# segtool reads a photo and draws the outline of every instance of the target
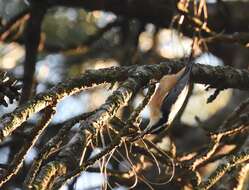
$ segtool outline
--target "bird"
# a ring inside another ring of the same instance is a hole
[[[178,73],[171,75],[167,75],[162,78],[159,83],[159,86],[153,96],[149,104],[150,108],[151,115],[149,123],[142,134],[153,134],[158,133],[165,129],[169,127],[172,122],[183,105],[185,101],[188,94],[189,88],[191,82],[190,77],[191,79],[191,74],[193,63],[192,61],[189,61],[185,67],[181,69]]]

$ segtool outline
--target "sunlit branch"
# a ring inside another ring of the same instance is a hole
[[[146,76],[149,80],[154,78],[159,79],[166,74],[175,73],[180,70],[183,66],[185,62],[175,62],[164,62],[160,64],[156,65],[137,66],[123,67],[119,67],[104,69],[97,70],[86,72],[82,77],[72,80],[66,82],[58,85],[53,88],[47,92],[42,94],[38,95],[30,101],[16,109],[14,112],[3,117],[1,121],[0,141],[11,134],[14,130],[35,113],[39,111],[49,105],[55,100],[59,101],[66,96],[71,95],[90,87],[107,82],[112,82],[125,80],[130,74],[134,72],[138,74],[142,72],[144,74],[143,78]],[[192,75],[192,79],[194,83],[208,84],[213,87],[220,88],[235,88],[244,90],[248,89],[249,77],[249,72],[245,70],[241,70],[230,67],[214,67],[196,64],[193,68]],[[148,72],[153,72],[153,74],[148,75]]]
[[[201,183],[198,187],[194,188],[197,190],[205,190],[209,189],[221,178],[226,174],[226,172],[237,165],[238,165],[248,160],[249,158],[249,154],[247,150],[243,151],[242,151],[234,155],[232,155],[223,159],[223,164],[220,165],[212,174],[208,179],[202,182]]]
[[[33,187],[32,186],[33,180],[34,180],[41,166],[43,161],[44,161],[53,153],[57,151],[63,145],[63,141],[68,135],[68,133],[70,130],[74,125],[82,120],[83,120],[90,116],[94,112],[89,112],[91,113],[86,113],[74,118],[73,118],[66,122],[58,132],[56,136],[49,140],[49,142],[44,145],[39,153],[37,157],[32,164],[32,165],[28,173],[24,183],[26,187],[27,188]]]
[[[28,152],[34,145],[44,130],[46,128],[55,112],[54,108],[55,107],[51,106],[45,109],[41,119],[38,124],[31,132],[29,136],[30,136],[30,139],[27,139],[25,144],[23,145],[21,149],[15,156],[13,160],[10,164],[4,175],[0,177],[0,186],[1,186],[9,180],[12,176],[17,174],[17,173],[20,169],[23,163],[24,159]]]

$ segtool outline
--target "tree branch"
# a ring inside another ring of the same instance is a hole
[[[20,102],[21,104],[27,101],[32,96],[34,88],[34,76],[37,58],[38,47],[40,42],[40,38],[42,22],[44,16],[47,10],[47,7],[45,3],[40,3],[34,2],[36,3],[31,3],[31,10],[30,17],[27,24],[25,32],[25,48],[26,52],[25,57],[24,66],[23,87]]]
[[[35,113],[36,113],[43,109],[52,103],[55,99],[58,101],[67,96],[69,96],[90,87],[107,82],[111,82],[122,81],[129,77],[133,70],[138,70],[145,73],[144,77],[148,72],[153,71],[154,73],[148,76],[150,80],[151,78],[160,79],[163,75],[175,73],[180,70],[184,66],[184,62],[172,62],[164,62],[160,64],[156,65],[135,66],[125,67],[117,67],[86,72],[83,76],[77,79],[71,80],[58,85],[53,88],[47,92],[42,94],[38,95],[30,101],[16,109],[15,111],[2,117],[0,127],[0,141],[11,134],[14,130]],[[247,90],[249,81],[249,72],[245,70],[241,70],[230,67],[215,67],[203,65],[196,64],[193,68],[192,73],[192,81],[195,83],[207,84],[213,87],[220,88],[235,88],[243,90]]]

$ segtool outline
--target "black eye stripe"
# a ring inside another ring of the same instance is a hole
[[[190,76],[192,68],[192,64],[191,64],[189,65],[188,65],[183,74],[177,82],[175,86],[170,91],[164,99],[160,108],[162,116],[154,125],[150,127],[150,132],[153,133],[157,133],[165,129],[164,125],[170,125],[171,123],[174,119],[175,118],[171,119],[170,117],[174,117],[178,114],[175,112],[178,112],[181,108],[184,103],[188,93],[189,88],[188,87],[190,80]],[[183,94],[183,92],[185,89],[186,86],[187,88],[187,92]],[[178,105],[179,101],[182,101],[180,105]],[[184,97],[184,101],[180,100]],[[179,107],[174,107],[174,105],[176,105]],[[177,110],[172,110],[173,108]],[[172,113],[174,115],[169,115]],[[169,121],[169,119],[172,120],[172,121]]]

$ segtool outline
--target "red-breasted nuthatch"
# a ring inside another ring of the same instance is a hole
[[[160,80],[159,86],[152,98],[150,102],[150,108],[151,114],[150,121],[149,125],[145,128],[145,134],[159,132],[164,129],[171,124],[178,112],[181,108],[184,103],[188,93],[190,81],[190,77],[193,63],[189,62],[184,68],[177,73],[173,75],[167,75]]]

